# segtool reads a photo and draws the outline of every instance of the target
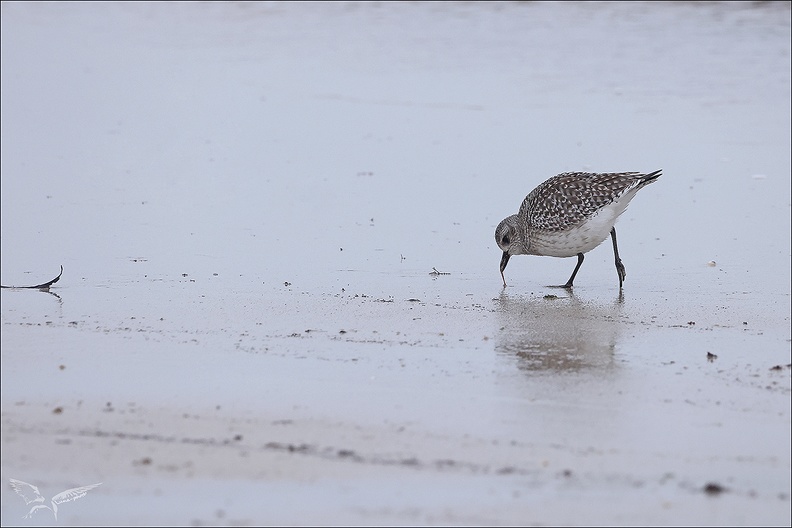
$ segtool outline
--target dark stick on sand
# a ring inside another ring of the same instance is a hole
[[[61,264],[60,269],[60,273],[53,279],[45,283],[37,285],[31,286],[10,286],[0,285],[0,288],[31,289],[38,289],[44,291],[50,290],[48,288],[59,280],[62,274],[63,270],[63,266]]]

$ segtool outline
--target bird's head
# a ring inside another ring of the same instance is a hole
[[[517,215],[511,215],[500,222],[495,231],[495,238],[499,248],[505,253],[513,255],[521,253],[521,245],[518,233],[517,219]]]

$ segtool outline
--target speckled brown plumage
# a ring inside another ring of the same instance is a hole
[[[521,205],[518,216],[526,221],[529,228],[548,231],[561,231],[577,225],[589,218],[598,211],[632,188],[639,188],[653,182],[660,174],[660,170],[649,174],[634,172],[612,173],[591,173],[575,172],[563,173],[548,179],[530,192]]]

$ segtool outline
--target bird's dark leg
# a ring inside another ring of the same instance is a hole
[[[574,279],[583,262],[584,258],[583,253],[578,253],[577,258],[578,256],[578,261],[576,266],[572,274],[567,282],[564,286],[566,288],[572,288]]]
[[[550,286],[555,287],[571,289],[573,286],[573,282],[575,277],[583,262],[584,258],[583,253],[577,253],[578,261],[576,266],[572,274],[566,284],[559,286]]]
[[[611,235],[612,239],[615,258],[615,264],[619,278],[619,284],[621,290],[623,282],[626,276],[626,271],[624,266],[619,256],[617,244],[616,234],[615,227],[611,231]]]

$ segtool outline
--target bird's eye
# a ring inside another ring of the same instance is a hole
[[[506,245],[510,244],[510,240],[508,235],[504,235],[503,240],[502,238],[502,242],[505,246]]]

